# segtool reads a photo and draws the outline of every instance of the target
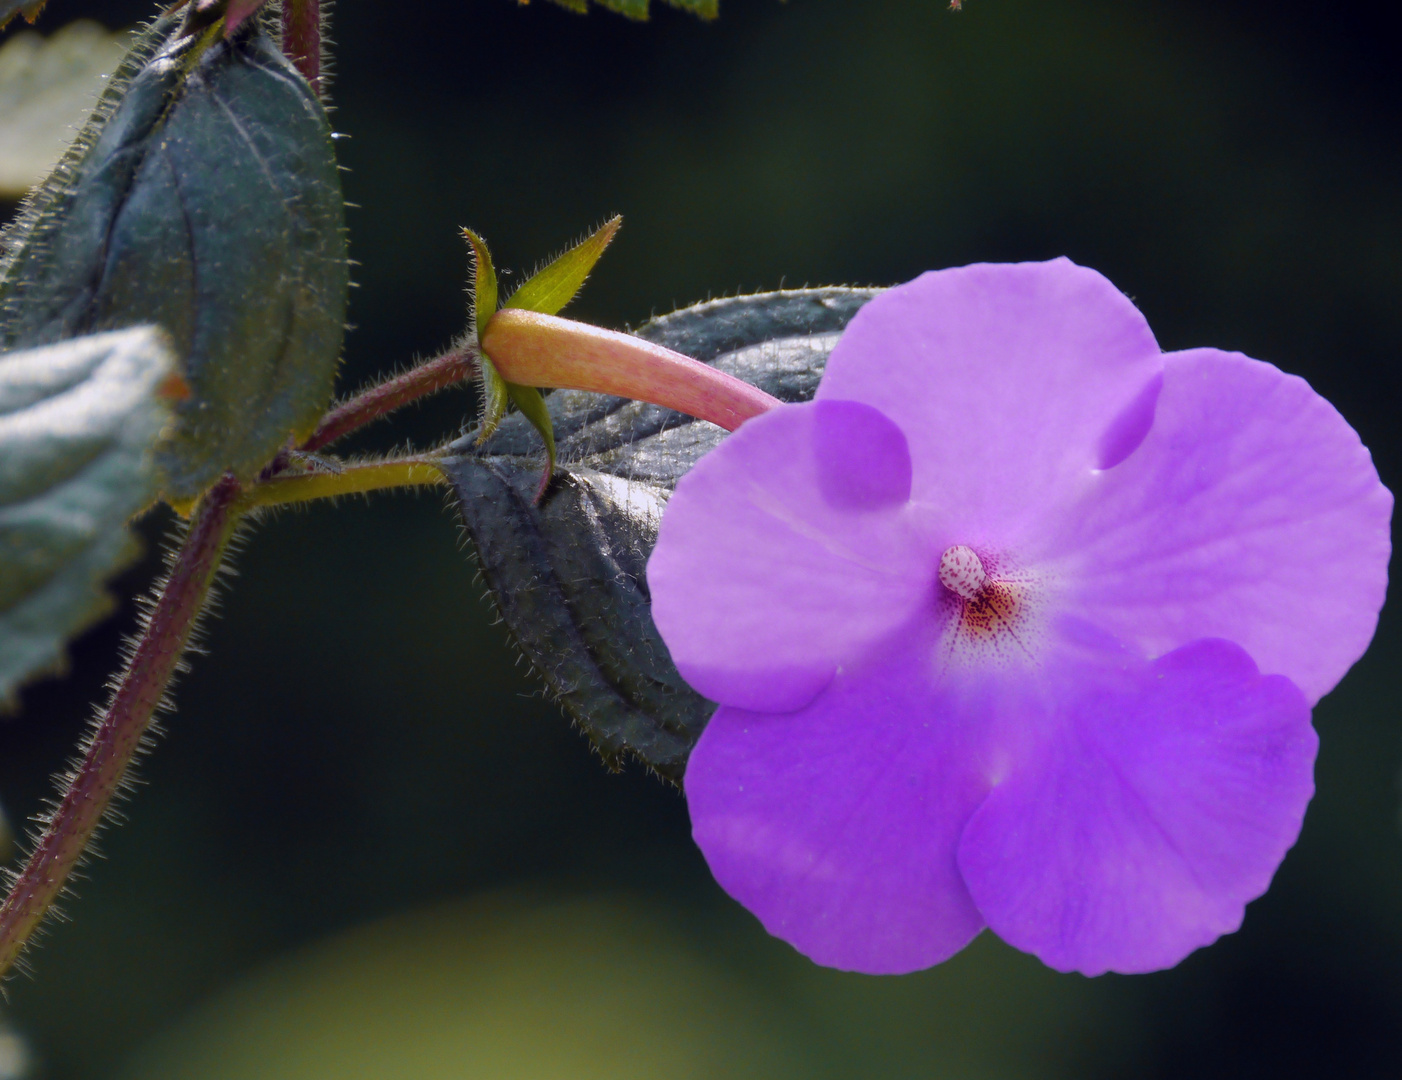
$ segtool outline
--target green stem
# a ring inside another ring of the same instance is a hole
[[[278,477],[259,484],[249,492],[247,502],[250,507],[267,507],[291,504],[391,488],[414,486],[434,486],[446,483],[445,477],[431,458],[407,458],[402,459],[348,466],[340,471]]]
[[[0,975],[9,970],[60,893],[88,847],[145,736],[187,644],[228,541],[241,515],[239,483],[227,475],[199,502],[186,535],[107,708],[96,719],[82,750],[82,759],[76,771],[64,780],[64,791],[24,867],[15,875],[0,911]]]

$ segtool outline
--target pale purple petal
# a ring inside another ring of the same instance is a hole
[[[836,667],[908,619],[934,589],[932,565],[906,520],[911,466],[904,437],[892,423],[866,404],[831,401],[781,407],[747,422],[684,476],[669,503],[647,571],[655,620],[683,677],[702,694],[724,704],[778,712],[806,705],[831,678]]]
[[[1263,893],[1298,832],[1313,789],[1312,768],[1317,745],[1304,695],[1283,676],[1260,676],[1250,658],[1231,642],[1200,640],[1149,664],[1126,661],[1080,672],[1058,723],[1045,727],[969,821],[959,848],[959,866],[981,913],[998,936],[1060,970],[1140,972],[1170,967],[1192,951],[1239,927],[1246,903]]]
[[[1084,476],[1082,489],[1047,519],[1043,547],[1029,556],[1050,566],[1064,586],[1058,604],[1068,614],[1082,616],[1153,657],[1202,637],[1222,637],[1240,644],[1264,671],[1289,676],[1313,702],[1331,689],[1368,646],[1386,590],[1392,500],[1354,430],[1302,380],[1238,354],[1202,349],[1168,355],[1153,425],[1140,447],[1114,469]]]
[[[761,919],[767,929],[821,964],[875,974],[908,972],[936,964],[961,949],[983,926],[956,865],[956,848],[964,822],[988,790],[980,748],[987,737],[986,700],[942,693],[918,673],[932,670],[933,630],[927,626],[889,647],[883,663],[856,673],[843,671],[809,707],[789,714],[757,713],[722,707],[711,720],[687,765],[685,788],[695,838],[719,884]]]
[[[1146,429],[1162,356],[1145,320],[1131,302],[1099,274],[1061,259],[1052,262],[1005,265],[982,264],[929,273],[876,297],[857,314],[833,350],[817,398],[863,401],[878,408],[906,433],[914,466],[913,499],[928,504],[941,522],[962,530],[961,544],[1014,544],[1052,508],[1061,505],[1085,472],[1127,452]]]

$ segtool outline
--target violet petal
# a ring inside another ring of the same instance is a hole
[[[1065,613],[1086,618],[1153,657],[1201,637],[1222,637],[1240,644],[1264,671],[1289,676],[1313,703],[1330,690],[1368,647],[1386,591],[1392,497],[1380,483],[1368,451],[1337,411],[1300,379],[1238,354],[1202,349],[1168,355],[1154,423],[1141,446],[1117,467],[1085,477],[1082,490],[1047,522],[1045,548],[1032,559],[1049,562],[1066,585],[1058,604]]]
[[[960,543],[976,544],[986,539],[1010,544],[1068,498],[1068,487],[1100,463],[1104,433],[1142,397],[1163,366],[1159,349],[1141,313],[1100,274],[1060,258],[1049,263],[983,264],[932,272],[874,298],[852,320],[831,356],[816,398],[863,401],[879,409],[906,433],[914,466],[913,499],[930,505],[943,522],[980,533],[962,535]]]
[[[654,598],[652,614],[683,677],[702,694],[721,703],[767,711],[791,710],[807,704],[828,682],[837,666],[911,616],[928,598],[932,570],[904,516],[911,467],[904,439],[892,423],[868,406],[850,401],[782,406],[747,422],[682,478],[665,515],[646,575]]]
[[[1151,664],[1119,663],[1083,670],[1061,712],[1061,722],[1046,728],[974,814],[959,845],[959,864],[980,911],[998,936],[1060,970],[1141,972],[1171,967],[1193,950],[1239,928],[1245,903],[1263,893],[1298,832],[1313,789],[1312,770],[1317,744],[1304,695],[1283,676],[1260,676],[1250,658],[1231,642],[1209,640],[1192,643]]]
[[[956,849],[964,822],[988,790],[979,749],[987,734],[983,698],[962,699],[936,689],[934,678],[912,678],[912,672],[931,671],[932,626],[896,639],[879,665],[856,673],[840,672],[815,702],[800,711],[778,715],[719,708],[694,750],[684,780],[694,836],[718,882],[777,935],[823,965],[872,973],[906,973],[938,963],[962,948],[983,926],[956,865]]]

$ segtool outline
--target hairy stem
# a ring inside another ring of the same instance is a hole
[[[297,68],[317,95],[321,96],[322,24],[320,0],[282,0],[282,52]]]
[[[477,374],[476,350],[465,347],[451,350],[430,361],[366,390],[335,408],[325,416],[315,431],[298,449],[307,452],[314,452],[381,417],[415,400],[431,395]]]
[[[780,404],[778,400],[750,384],[686,356],[640,338],[549,315],[507,308],[494,314],[482,338],[481,348],[507,383],[602,392],[658,404],[712,422],[728,430]]]
[[[10,969],[82,857],[123,780],[182,655],[240,513],[240,485],[227,476],[205,495],[195,512],[188,531],[106,710],[95,720],[76,771],[67,778],[64,792],[22,870],[15,876],[0,912],[0,975]]]
[[[447,480],[431,458],[406,458],[402,459],[348,466],[340,471],[278,477],[260,484],[249,493],[248,504],[252,506],[277,506],[398,487],[443,485]]]

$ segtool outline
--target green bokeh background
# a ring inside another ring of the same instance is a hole
[[[941,969],[892,980],[815,969],[720,893],[690,841],[681,797],[635,768],[609,775],[539,691],[492,620],[452,515],[429,493],[285,514],[251,535],[221,607],[128,813],[34,960],[35,976],[11,984],[9,1010],[51,1078],[771,1076],[921,1078],[1395,1077],[1402,1073],[1402,833],[1399,829],[1399,627],[1387,611],[1372,651],[1315,713],[1322,740],[1317,794],[1300,843],[1239,933],[1154,977],[1089,979],[1055,974],[986,937]],[[1402,18],[1382,5],[1342,9],[1291,0],[972,0],[955,16],[935,0],[728,0],[709,26],[662,7],[648,25],[502,0],[342,1],[335,17],[337,103],[356,268],[346,387],[439,348],[465,324],[463,224],[480,230],[515,276],[616,211],[626,224],[573,313],[617,326],[711,295],[805,283],[894,283],[933,266],[1066,255],[1102,271],[1140,303],[1166,349],[1209,344],[1243,351],[1305,376],[1361,431],[1390,487],[1399,479],[1402,322],[1402,79],[1395,58]],[[131,606],[76,644],[71,675],[30,689],[23,714],[0,725],[0,798],[15,819],[33,813],[78,733],[132,619]],[[362,436],[358,449],[428,442],[458,429],[473,403],[456,392]],[[144,1],[53,0],[41,28],[84,13],[118,26],[148,12]],[[152,577],[154,558],[120,582],[129,594]]]

